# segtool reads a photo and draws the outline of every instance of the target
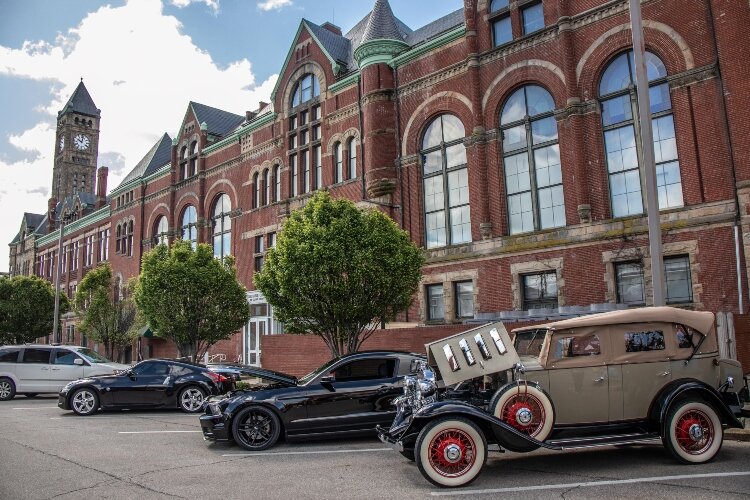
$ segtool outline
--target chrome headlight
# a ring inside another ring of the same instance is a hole
[[[209,408],[211,414],[215,416],[220,416],[222,415],[222,411],[218,403],[216,402],[212,402],[208,404],[208,408]]]
[[[434,371],[427,366],[425,364],[418,374],[417,388],[416,386],[418,398],[426,398],[434,395],[437,389],[437,385]]]

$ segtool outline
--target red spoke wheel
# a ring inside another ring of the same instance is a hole
[[[461,418],[452,418],[448,417],[431,422],[420,432],[415,445],[415,458],[420,471],[427,480],[439,486],[450,487],[464,486],[473,481],[480,473],[486,461],[487,455],[487,449],[486,438],[480,429],[471,421]]]
[[[670,411],[667,418],[666,435],[662,438],[665,445],[675,458],[684,463],[704,463],[712,459],[721,448],[723,439],[723,430],[721,422],[714,409],[701,401],[693,400],[688,400],[677,404]]]
[[[524,382],[516,382],[501,388],[490,401],[489,409],[494,415],[519,431],[543,442],[550,434],[553,428],[554,420],[554,410],[549,396],[540,388],[536,384]]]

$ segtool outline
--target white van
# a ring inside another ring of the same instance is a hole
[[[40,393],[58,393],[68,382],[94,375],[105,375],[128,369],[130,366],[112,362],[90,349],[78,346],[56,345],[30,345],[0,346],[0,401],[10,400],[17,394],[24,394],[30,397]]]

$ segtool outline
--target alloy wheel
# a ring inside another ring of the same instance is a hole
[[[96,400],[96,396],[88,390],[81,390],[75,394],[73,398],[72,405],[76,413],[85,415],[92,412],[95,408]]]
[[[181,397],[181,404],[184,410],[191,412],[195,412],[199,410],[202,406],[204,401],[204,396],[203,392],[199,388],[192,387],[183,391]]]
[[[267,443],[272,437],[274,433],[272,418],[263,412],[257,411],[253,411],[248,414],[246,419],[238,427],[239,432],[241,433],[248,444],[253,447],[260,447]]]
[[[1,382],[0,380],[0,400],[2,400],[9,399],[12,391],[11,383],[10,382],[6,380],[2,380]]]

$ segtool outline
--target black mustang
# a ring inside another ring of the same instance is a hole
[[[390,425],[396,415],[392,400],[403,393],[403,377],[409,373],[412,361],[425,358],[417,354],[389,351],[372,351],[357,353],[334,359],[299,380],[294,377],[258,368],[255,376],[268,383],[251,390],[237,391],[227,398],[209,402],[200,420],[205,439],[221,441],[233,440],[246,449],[253,451],[264,450],[274,445],[282,434],[288,441],[304,439],[310,437],[351,435],[374,432],[376,425]]]
[[[74,381],[66,385],[59,394],[58,407],[67,410],[72,410],[79,415],[91,415],[99,409],[130,408],[179,408],[186,412],[194,413],[200,411],[207,396],[222,394],[228,388],[231,381],[221,374],[214,373],[202,365],[179,361],[151,359],[143,361],[124,372],[112,375],[95,376]]]

